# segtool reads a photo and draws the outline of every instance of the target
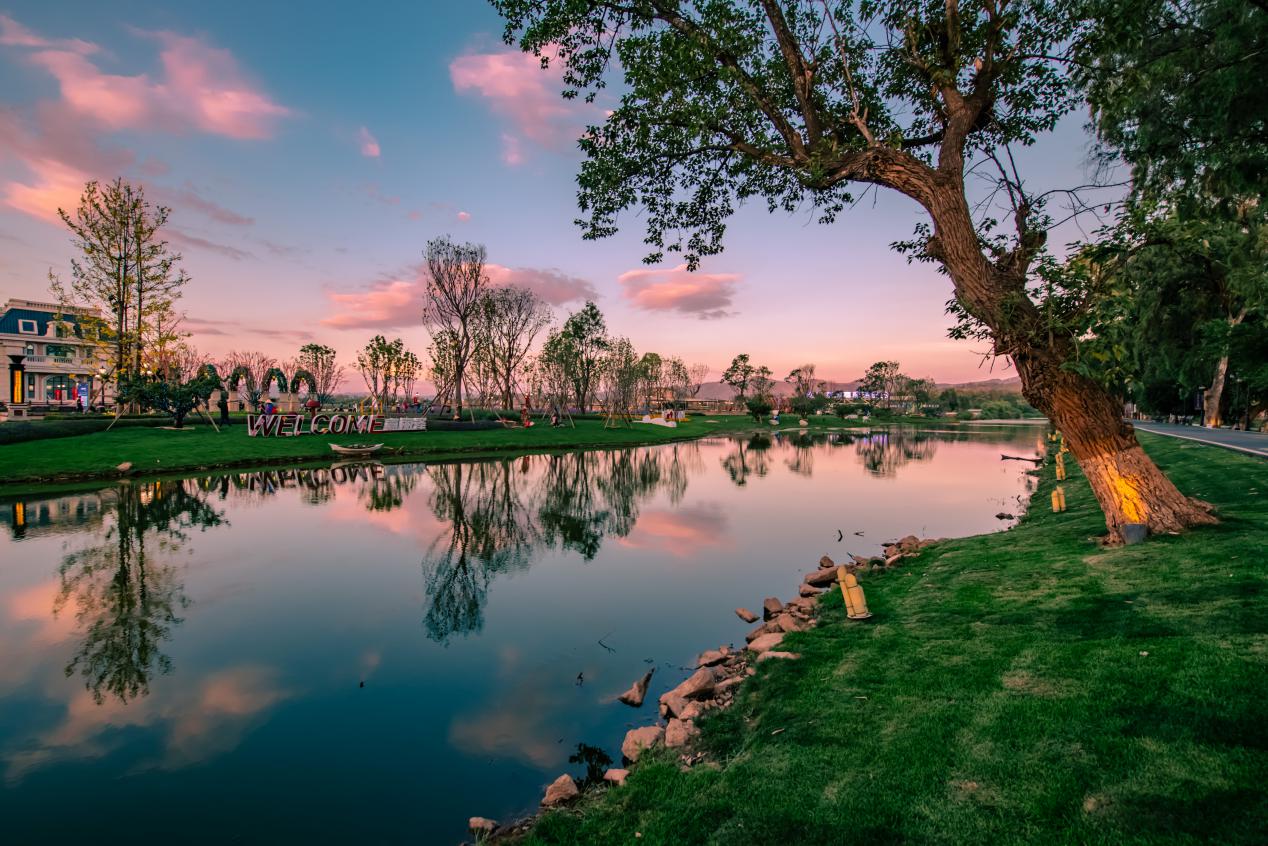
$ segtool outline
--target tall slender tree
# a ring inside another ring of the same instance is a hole
[[[72,242],[79,256],[71,261],[71,280],[66,284],[50,270],[50,287],[59,304],[95,310],[96,314],[77,315],[87,337],[112,348],[108,360],[116,376],[136,375],[143,369],[147,343],[164,338],[160,324],[173,325],[174,305],[189,278],[179,265],[181,258],[162,236],[162,229],[169,219],[170,208],[153,205],[145,198],[144,188],[119,178],[103,185],[95,181],[87,183],[74,212],[59,208],[57,212],[72,234]]]
[[[426,288],[423,317],[424,323],[434,332],[444,331],[452,334],[453,396],[453,419],[461,417],[464,372],[472,353],[473,331],[490,281],[485,271],[486,249],[481,245],[467,243],[459,245],[446,236],[428,242],[424,255],[426,266]]]

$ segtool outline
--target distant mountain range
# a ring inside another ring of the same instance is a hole
[[[961,392],[982,392],[991,391],[1020,392],[1021,386],[1020,377],[1013,376],[1008,378],[997,378],[972,382],[950,383],[937,383],[939,389],[953,388]],[[719,381],[705,382],[698,395],[698,399],[711,400],[730,400],[735,396],[733,387]],[[825,380],[829,391],[856,390],[860,384],[859,380],[845,381],[837,381]],[[778,397],[785,397],[791,395],[793,387],[789,382],[777,381],[772,392]]]

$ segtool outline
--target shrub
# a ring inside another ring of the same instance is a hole
[[[761,422],[762,418],[769,414],[773,408],[771,404],[765,397],[759,397],[755,398],[749,398],[744,402],[749,413],[757,422]]]

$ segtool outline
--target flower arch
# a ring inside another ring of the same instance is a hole
[[[237,366],[230,374],[227,381],[227,386],[229,390],[233,391],[237,390],[242,381],[245,381],[248,392],[254,393],[256,388],[253,377],[248,368],[244,366]]]
[[[312,398],[316,398],[318,394],[318,388],[317,381],[311,372],[305,369],[297,369],[293,375],[290,385],[290,389],[291,393],[298,394],[301,383],[307,385],[309,394]]]
[[[260,387],[261,391],[266,393],[270,390],[272,383],[276,380],[278,386],[279,392],[288,392],[289,384],[283,371],[277,367],[271,367],[263,376],[262,383]]]

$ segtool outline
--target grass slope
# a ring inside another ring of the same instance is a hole
[[[893,573],[864,577],[873,621],[846,624],[838,591],[827,595],[820,628],[785,639],[803,660],[762,664],[733,708],[704,722],[703,741],[722,765],[683,771],[663,755],[637,767],[625,787],[586,799],[580,808],[546,815],[527,840],[532,843],[766,844],[915,843],[1264,843],[1268,810],[1268,655],[1265,551],[1268,547],[1268,466],[1251,456],[1143,434],[1146,448],[1185,490],[1216,505],[1224,522],[1216,527],[1127,548],[1101,549],[1093,541],[1105,528],[1089,488],[1075,468],[1065,486],[1070,510],[1057,516],[1048,509],[1053,467],[1044,467],[1032,511],[1013,531],[944,542]]]

